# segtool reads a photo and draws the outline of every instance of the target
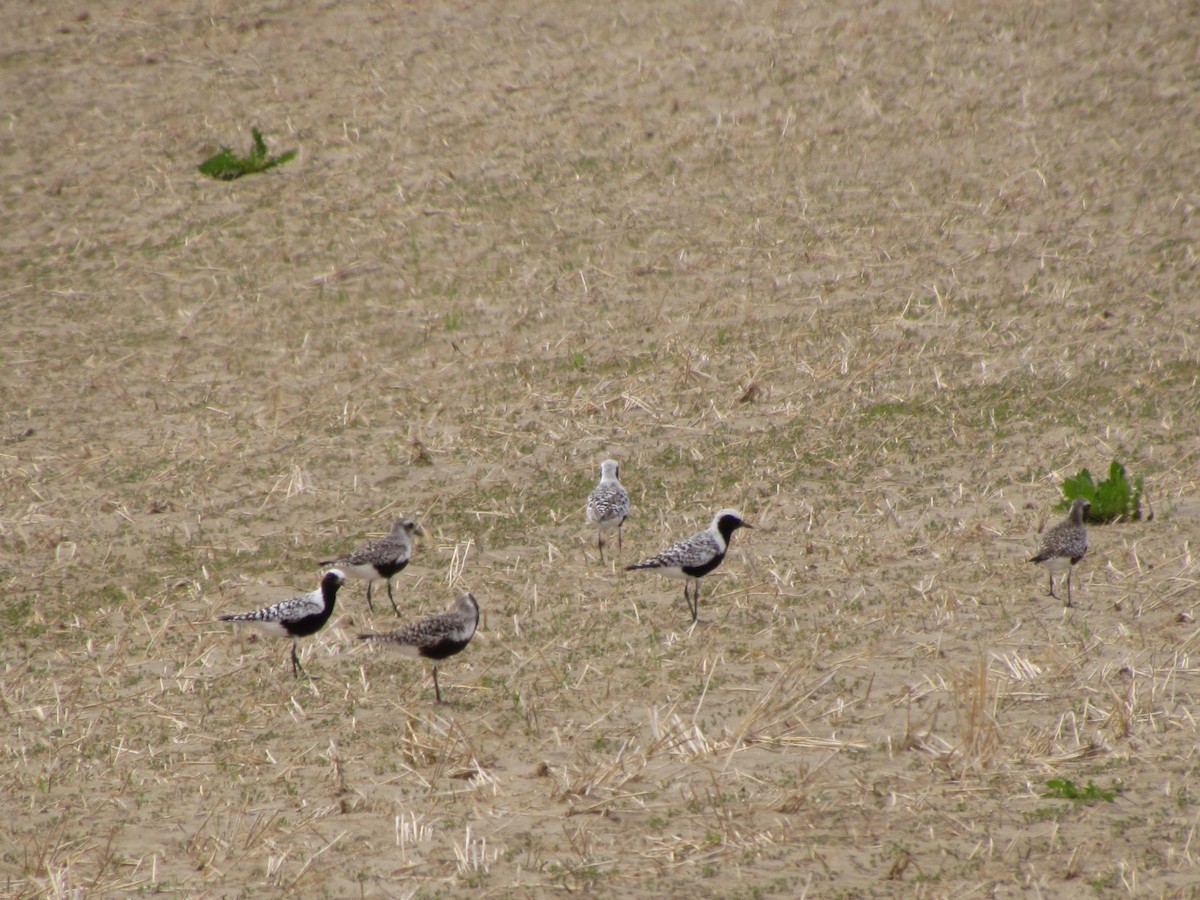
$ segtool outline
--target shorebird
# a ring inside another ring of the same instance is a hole
[[[616,529],[618,538],[618,553],[620,557],[622,547],[621,536],[622,525],[629,512],[629,495],[619,480],[619,463],[609,458],[601,462],[601,477],[599,483],[588,495],[585,511],[585,517],[588,522],[597,526],[598,532],[598,546],[601,562],[604,560],[603,554],[606,532]]]
[[[1057,598],[1054,589],[1054,576],[1066,572],[1068,596],[1066,606],[1072,607],[1071,576],[1073,566],[1082,559],[1088,549],[1088,542],[1085,520],[1091,507],[1089,501],[1077,497],[1072,503],[1068,517],[1045,532],[1039,550],[1029,561],[1045,565],[1049,574],[1049,595]]]
[[[651,569],[664,575],[685,579],[684,596],[694,623],[698,622],[698,592],[700,578],[717,568],[724,558],[734,531],[742,527],[752,528],[735,509],[722,509],[716,513],[709,528],[674,544],[655,557],[626,567],[626,570]],[[693,588],[689,597],[689,585]]]
[[[333,611],[337,593],[345,580],[345,575],[336,568],[323,574],[319,588],[313,591],[252,612],[219,616],[220,621],[243,622],[255,627],[265,634],[292,638],[292,655],[293,672],[297,677],[303,672],[297,650],[298,639],[315,633],[325,626]]]
[[[387,584],[388,596],[398,617],[399,611],[392,592],[392,578],[407,566],[412,556],[412,536],[416,525],[412,519],[401,517],[395,520],[388,535],[365,543],[343,556],[319,562],[321,566],[337,565],[348,575],[368,582],[367,597],[369,607],[373,613],[372,590],[375,581],[384,580]]]
[[[432,670],[437,703],[442,703],[436,663],[460,652],[465,648],[475,634],[480,616],[480,608],[474,596],[466,591],[460,591],[452,608],[448,611],[412,622],[388,633],[360,633],[358,639],[386,643],[407,656],[422,657],[435,661]]]

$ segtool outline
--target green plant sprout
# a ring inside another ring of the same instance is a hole
[[[1107,479],[1095,483],[1087,467],[1082,469],[1077,475],[1066,479],[1062,486],[1063,499],[1058,508],[1067,508],[1075,498],[1082,497],[1091,504],[1088,521],[1098,523],[1105,523],[1120,520],[1136,520],[1141,518],[1141,501],[1144,485],[1144,478],[1140,475],[1131,483],[1122,464],[1115,460],[1111,464]]]
[[[215,179],[230,181],[249,174],[265,171],[293,159],[297,153],[295,149],[273,156],[268,156],[265,142],[260,131],[256,126],[251,129],[253,145],[248,155],[239,157],[230,148],[222,146],[220,151],[207,159],[198,166],[200,172]]]
[[[1052,779],[1045,782],[1048,790],[1043,796],[1054,798],[1071,800],[1078,803],[1092,804],[1100,801],[1113,802],[1117,794],[1117,790],[1104,790],[1097,786],[1089,780],[1086,786],[1081,788],[1071,779]]]

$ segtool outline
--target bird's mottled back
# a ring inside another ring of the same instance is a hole
[[[1071,569],[1087,554],[1088,538],[1085,522],[1091,504],[1083,498],[1076,498],[1073,502],[1067,518],[1047,530],[1043,536],[1039,550],[1029,561],[1044,565],[1048,571],[1050,596],[1058,597],[1054,590],[1054,575],[1065,572],[1067,584],[1067,606],[1073,606]]]
[[[619,465],[616,460],[608,459],[601,463],[601,480],[588,496],[585,515],[588,522],[602,526],[607,525],[616,526],[627,517],[629,510],[629,500],[628,493],[619,480]]]
[[[344,568],[348,576],[368,581],[367,593],[368,605],[373,611],[372,592],[374,582],[381,580],[387,583],[388,594],[395,611],[400,614],[393,595],[391,579],[408,565],[413,551],[413,533],[417,526],[411,518],[398,517],[387,535],[364,543],[343,556],[320,561],[320,565],[336,565]]]
[[[323,628],[333,613],[339,588],[344,584],[345,576],[340,570],[332,569],[325,573],[317,590],[252,612],[221,616],[219,620],[246,623],[267,634],[292,638],[292,656],[293,672],[298,676],[302,671],[297,650],[297,639],[314,634]]]
[[[699,579],[718,567],[724,558],[734,531],[743,527],[753,527],[743,520],[737,510],[726,508],[717,512],[708,528],[674,544],[656,556],[626,567],[627,570],[655,569],[659,574],[685,578],[684,595],[695,624],[698,619],[698,601]],[[689,582],[692,586],[692,591],[689,595]]]
[[[750,527],[736,510],[726,508],[716,513],[708,529],[677,542],[655,557],[628,567],[630,569],[646,569],[679,567],[684,569],[703,566],[724,556],[733,532],[742,527]]]
[[[448,611],[413,622],[387,633],[366,633],[358,635],[360,639],[385,643],[411,655],[430,656],[441,648],[449,649],[449,645],[458,645],[452,652],[457,652],[471,640],[477,628],[480,616],[479,604],[471,593],[462,590],[458,595],[454,606]]]
[[[1076,498],[1073,502],[1067,518],[1048,529],[1044,535],[1038,553],[1029,561],[1034,562],[1044,562],[1052,558],[1062,558],[1076,563],[1085,555],[1088,545],[1088,540],[1085,522],[1087,514],[1090,510],[1090,503],[1082,498]]]
[[[616,460],[606,459],[601,464],[601,477],[599,483],[589,494],[585,508],[585,519],[598,527],[598,550],[603,563],[605,538],[606,532],[616,530],[618,541],[618,552],[620,553],[622,538],[622,526],[629,513],[630,506],[629,495],[619,480],[619,465]]]
[[[245,622],[255,624],[277,624],[284,630],[307,618],[331,613],[336,599],[336,594],[346,578],[339,570],[333,569],[325,573],[318,589],[251,612],[219,616],[219,620],[224,621]]]
[[[366,542],[345,555],[336,559],[324,561],[321,565],[340,564],[348,566],[372,565],[377,567],[407,561],[411,557],[412,545],[412,535],[416,527],[415,523],[412,519],[401,517],[396,519],[388,535]]]
[[[438,677],[437,661],[443,660],[458,653],[464,649],[475,634],[480,620],[480,607],[472,594],[462,590],[450,610],[406,625],[388,633],[361,633],[358,639],[384,643],[406,655],[423,657],[434,661],[433,677],[437,702],[442,702]]]

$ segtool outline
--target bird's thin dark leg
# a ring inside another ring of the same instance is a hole
[[[435,693],[436,701],[439,705],[443,703],[440,692],[440,687],[438,681],[438,670],[437,666],[433,666],[433,678],[435,686]]]
[[[373,606],[372,597],[373,581],[369,581],[367,591],[367,599],[370,611],[373,612],[374,610]]]
[[[293,644],[291,657],[293,666],[293,672],[295,677],[299,677],[303,670],[300,664],[297,649],[298,642],[296,638],[293,638]]]
[[[400,616],[399,610],[393,595],[392,588],[392,583],[391,578],[387,579],[388,595],[394,610],[397,616]]]
[[[689,579],[685,584],[684,588],[685,600],[692,615],[692,621],[694,625],[698,620],[698,580],[693,579]],[[690,596],[688,591],[689,581],[692,588]]]
[[[618,524],[618,559],[620,560],[622,553],[623,549],[622,542],[622,524]]]
[[[1071,609],[1072,605],[1072,571],[1068,568],[1067,579],[1068,596],[1066,606]]]
[[[604,534],[602,529],[598,533],[598,547],[600,560],[603,565],[604,559],[603,549],[604,545]]]
[[[1049,572],[1048,579],[1049,577],[1049,595],[1057,599],[1057,596],[1054,590],[1053,572]]]

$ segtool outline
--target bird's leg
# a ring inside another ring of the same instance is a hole
[[[1048,570],[1049,586],[1049,595],[1057,599],[1057,596],[1054,590],[1053,572]]]
[[[373,581],[368,581],[367,595],[367,599],[370,611],[373,612],[374,610],[373,606],[372,597]]]
[[[600,560],[603,565],[604,559],[603,549],[605,541],[604,540],[604,533],[601,528],[598,532],[598,547]]]
[[[1066,605],[1069,609],[1073,606],[1072,599],[1072,573],[1070,569],[1068,569],[1067,578],[1067,582],[1068,596]]]
[[[435,695],[437,704],[442,705],[443,701],[440,694],[440,687],[438,681],[438,667],[434,665],[432,674],[435,686]]]
[[[622,544],[622,523],[618,523],[618,561],[621,558],[623,549]]]
[[[388,595],[394,610],[397,616],[400,617],[400,613],[392,592],[392,582],[390,578],[387,581]]]
[[[299,677],[303,670],[300,664],[297,650],[298,640],[294,637],[291,657],[293,666],[293,673],[295,677]]]
[[[692,616],[692,621],[694,625],[698,620],[698,581],[693,579],[689,579],[685,582],[684,589],[685,601]],[[688,589],[690,583],[692,587],[692,591],[690,595]]]

